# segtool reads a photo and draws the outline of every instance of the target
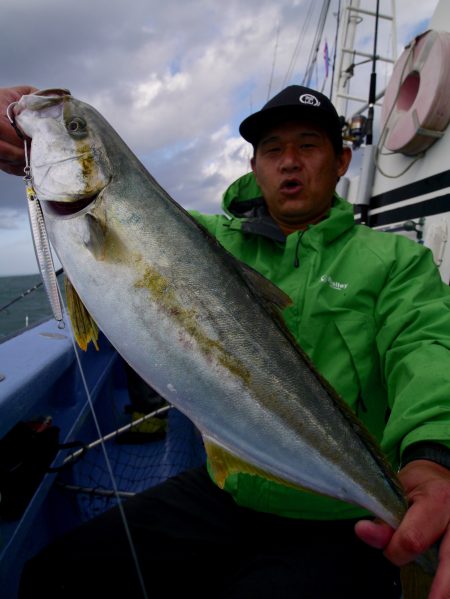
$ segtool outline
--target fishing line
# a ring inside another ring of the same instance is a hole
[[[317,63],[317,58],[320,47],[320,43],[325,25],[331,0],[327,0],[323,2],[321,11],[316,29],[314,41],[311,47],[310,53],[302,84],[307,87],[309,87],[313,74],[314,68]]]
[[[281,87],[284,88],[291,77],[293,72],[301,49],[311,20],[314,4],[312,0],[311,0],[309,5],[305,19],[301,30],[299,33],[296,45],[294,50]]]
[[[92,398],[87,382],[76,343],[73,327],[69,327],[69,335],[76,361],[91,413],[98,438],[96,445],[100,445],[104,458],[107,470],[111,481],[113,494],[117,502],[117,507],[120,514],[138,579],[144,599],[149,599],[135,546],[132,537],[130,529],[123,505],[121,494],[119,491],[116,480],[106,446],[105,440],[97,417]],[[68,309],[66,305],[60,288],[57,286],[60,301],[63,306],[68,315]]]
[[[268,90],[266,101],[268,101],[269,100],[272,88],[273,81],[275,69],[276,59],[278,50],[278,46],[280,29],[280,24],[278,20],[276,31],[276,36],[273,55],[272,67],[269,81]]]
[[[65,312],[68,313],[67,307],[58,284],[52,286],[52,280],[57,281],[44,220],[39,201],[32,184],[32,174],[29,161],[27,141],[16,124],[13,109],[17,102],[8,105],[6,113],[9,121],[24,142],[25,161],[24,178],[26,185],[28,205],[30,211],[30,205],[36,207],[36,211],[30,212],[30,220],[31,230],[38,266],[56,319],[60,321],[58,327],[62,322],[63,305],[65,308]],[[111,480],[114,494],[124,527],[137,575],[144,599],[148,599],[144,581],[138,558],[111,464],[88,386],[77,348],[73,328],[69,327],[70,331],[69,335],[80,375],[92,416],[95,428],[98,434],[107,470]],[[36,222],[32,220],[31,215],[36,216]],[[60,306],[61,318],[59,318],[58,308]],[[59,305],[55,307],[56,299]],[[51,286],[47,285],[50,280]]]
[[[330,92],[329,97],[331,97],[333,93],[336,64],[337,52],[338,41],[338,37],[340,25],[341,1],[339,0],[338,6],[338,10],[336,16],[336,27],[334,43],[333,59],[332,74],[330,86]]]
[[[81,362],[72,327],[69,327],[70,331],[70,337],[73,349],[80,374],[93,419],[95,428],[99,437],[98,444],[100,444],[105,461],[108,473],[111,479],[114,496],[117,501],[117,506],[121,516],[132,557],[144,599],[149,599],[147,594],[142,572],[133,540],[126,515],[124,510],[122,501],[116,481],[112,466],[110,461],[102,431],[98,420]],[[61,300],[62,295],[60,291]]]
[[[81,153],[78,155],[73,155],[57,160],[56,159],[48,162],[44,162],[36,164],[34,165],[39,168],[50,166],[48,167],[51,167],[56,164],[60,164],[74,160],[76,160],[77,161],[90,156],[90,151],[85,151],[87,152]]]
[[[111,482],[114,496],[117,502],[117,507],[119,510],[132,557],[136,570],[137,575],[144,599],[148,599],[144,581],[136,550],[134,544],[126,515],[123,506],[121,495],[118,488],[116,480],[106,447],[105,438],[101,430],[87,382],[76,344],[75,336],[72,327],[69,327],[69,335],[76,361],[92,416],[95,428],[99,438],[95,445],[101,445],[101,449],[103,454],[106,466]],[[57,290],[61,304],[65,308],[64,312],[69,313],[59,286],[57,286]]]

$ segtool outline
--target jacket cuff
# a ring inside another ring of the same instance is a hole
[[[450,449],[446,446],[439,443],[428,441],[415,443],[405,449],[402,456],[401,467],[402,468],[407,464],[412,461],[420,459],[424,459],[429,460],[447,468],[450,470]]]

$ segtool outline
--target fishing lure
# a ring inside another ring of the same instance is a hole
[[[26,184],[26,190],[28,213],[34,249],[38,266],[47,296],[49,300],[54,318],[58,323],[58,328],[63,328],[65,327],[61,297],[59,289],[50,245],[45,225],[44,217],[40,203],[34,189],[32,181],[31,168],[29,163],[28,146],[27,141],[16,124],[12,111],[14,106],[18,102],[14,102],[7,107],[7,116],[11,124],[20,138],[23,139],[25,155],[24,180]]]

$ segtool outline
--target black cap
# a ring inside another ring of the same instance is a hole
[[[241,124],[239,130],[242,137],[256,147],[263,134],[270,128],[288,120],[304,119],[321,125],[329,137],[335,150],[339,152],[342,148],[342,125],[336,110],[330,100],[323,94],[312,89],[297,85],[292,85],[281,91],[264,105],[262,109],[246,118]]]

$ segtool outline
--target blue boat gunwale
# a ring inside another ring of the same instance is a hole
[[[75,440],[88,428],[92,434],[93,426],[91,410],[82,381],[72,343],[70,323],[61,331],[54,320],[50,319],[0,344],[0,371],[4,377],[0,382],[0,439],[17,423],[49,415],[60,430],[60,443]],[[74,495],[62,490],[56,483],[58,479],[58,473],[47,473],[41,481],[21,518],[14,521],[0,520],[0,587],[8,598],[16,598],[19,576],[25,561],[55,537],[83,521],[82,509]],[[100,334],[100,352],[90,347],[87,352],[77,350],[93,403],[103,414],[109,410],[105,397],[118,393],[128,398],[123,361],[104,335]],[[155,483],[188,467],[198,465],[204,459],[201,438],[194,426],[177,410],[171,409],[168,439],[161,442],[168,461],[155,466]],[[171,452],[179,455],[180,445],[185,447],[186,457],[178,463],[170,463]],[[149,454],[161,455],[155,444],[150,443],[142,449]],[[68,452],[59,452],[52,465],[61,465]],[[109,423],[107,418],[101,423],[102,434],[110,433]],[[176,433],[170,433],[171,427]]]
[[[90,407],[84,390],[77,384],[78,372],[71,336],[70,324],[64,329],[58,329],[56,321],[50,319],[0,344],[0,361],[3,378],[0,383],[0,437],[2,437],[19,421],[33,420],[49,414],[60,429],[60,443],[72,438],[90,412]],[[23,562],[54,535],[50,528],[45,533],[35,534],[30,538],[30,531],[38,531],[42,523],[42,507],[58,474],[48,473],[42,479],[22,517],[18,520],[6,521],[2,520],[0,524],[1,537],[0,556],[0,586],[4,589],[8,588],[16,572],[20,570]],[[80,359],[86,370],[91,397],[95,401],[118,359],[118,355],[109,343],[103,338],[101,353],[90,350],[85,354],[80,353]],[[57,454],[54,464],[62,462],[62,456]]]

